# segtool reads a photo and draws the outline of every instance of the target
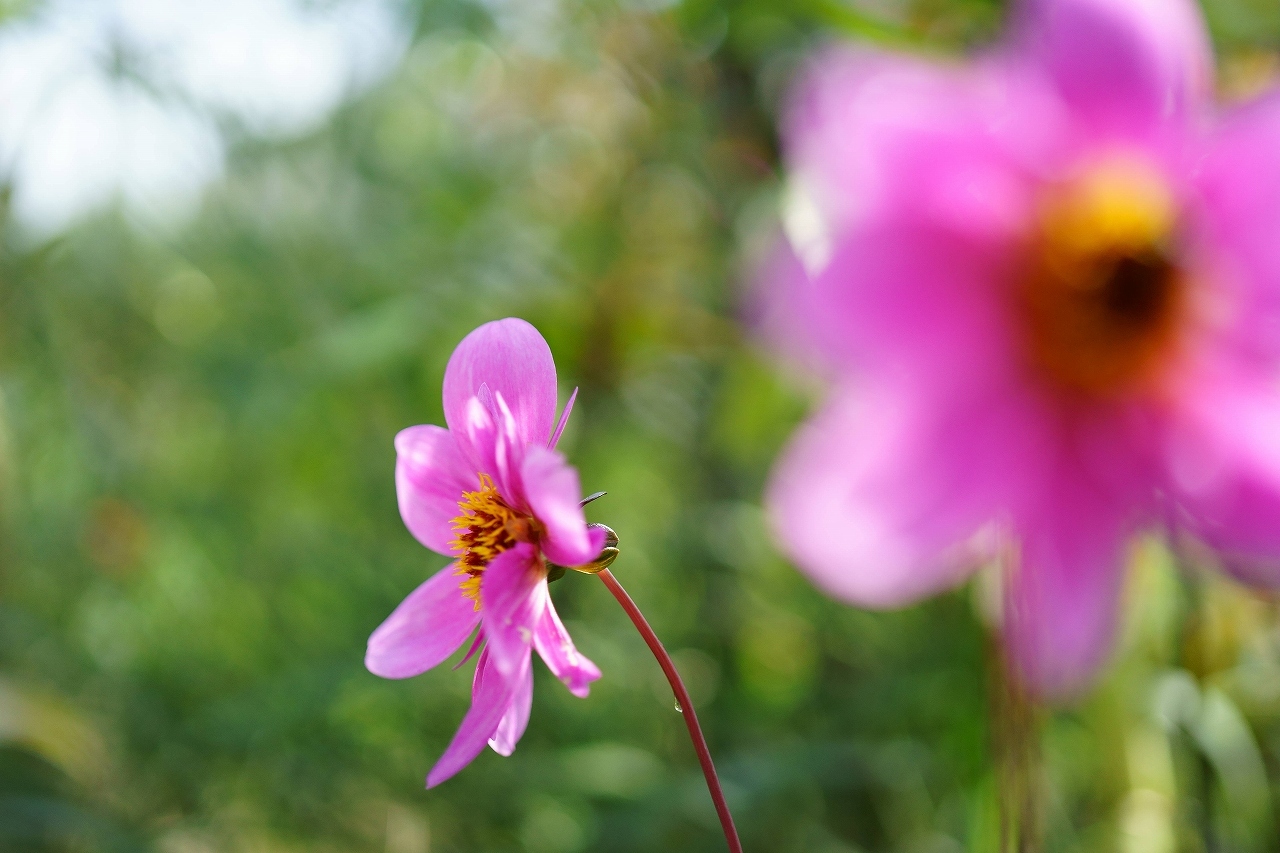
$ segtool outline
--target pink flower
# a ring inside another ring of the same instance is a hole
[[[535,648],[553,673],[576,695],[584,698],[601,671],[575,649],[550,600],[547,583],[548,563],[571,567],[593,561],[604,545],[604,533],[587,527],[581,507],[578,475],[554,449],[574,402],[571,396],[557,425],[555,419],[557,395],[556,374],[551,351],[537,330],[523,320],[510,318],[485,324],[469,334],[455,349],[444,374],[443,399],[447,429],[429,425],[410,427],[396,435],[396,482],[400,513],[411,533],[426,547],[458,559],[414,590],[370,637],[365,663],[370,672],[388,678],[405,678],[425,672],[448,658],[479,628],[468,657],[484,644],[476,669],[471,706],[452,742],[427,777],[428,788],[441,783],[470,763],[488,743],[498,754],[510,755],[527,726],[532,702],[531,649]]]
[[[847,48],[831,50],[814,61],[791,102],[784,133],[791,178],[787,223],[794,255],[777,257],[763,273],[766,307],[789,347],[821,362],[833,382],[827,406],[798,433],[776,469],[767,497],[777,536],[800,566],[831,595],[872,607],[897,607],[958,584],[983,560],[1005,556],[1003,624],[1013,661],[1029,685],[1048,697],[1066,695],[1086,685],[1113,643],[1127,547],[1137,533],[1159,531],[1249,583],[1280,584],[1280,95],[1272,93],[1240,108],[1217,112],[1211,102],[1212,56],[1193,0],[1029,0],[1018,7],[1005,44],[964,66]]]

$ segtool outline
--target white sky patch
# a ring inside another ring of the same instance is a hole
[[[374,83],[401,58],[408,36],[390,0],[353,0],[317,7],[290,0],[51,0],[27,17],[0,25],[0,179],[13,182],[15,216],[37,234],[52,234],[93,209],[117,200],[152,222],[169,220],[192,208],[204,187],[222,175],[224,148],[218,121],[229,119],[258,136],[289,136],[318,126],[345,97]]]

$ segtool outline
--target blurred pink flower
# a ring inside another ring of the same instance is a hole
[[[428,788],[441,783],[470,763],[487,743],[499,754],[510,755],[527,726],[532,702],[531,649],[535,648],[554,674],[576,695],[584,698],[601,671],[575,649],[549,598],[547,561],[566,567],[588,563],[602,551],[605,533],[587,528],[581,507],[578,475],[554,449],[573,404],[572,395],[556,425],[556,370],[550,349],[536,329],[523,320],[510,318],[485,324],[469,334],[455,349],[444,374],[443,399],[447,429],[430,425],[410,427],[396,435],[396,487],[401,515],[410,531],[424,546],[458,560],[415,589],[370,637],[365,662],[370,672],[388,678],[405,678],[424,672],[449,658],[479,626],[468,657],[484,644],[475,672],[471,706],[452,742],[427,777]]]
[[[790,181],[784,218],[791,246],[761,274],[769,328],[833,379],[825,408],[797,434],[776,469],[767,497],[776,534],[800,566],[831,595],[868,607],[897,607],[958,584],[983,560],[1006,555],[1003,620],[1012,661],[1030,687],[1051,698],[1086,686],[1113,643],[1128,543],[1136,532],[1162,531],[1177,545],[1206,545],[1226,571],[1251,584],[1280,583],[1280,94],[1219,113],[1211,104],[1212,56],[1193,0],[1029,0],[1017,6],[1006,42],[966,65],[851,49],[831,49],[813,61],[790,102],[784,133]]]

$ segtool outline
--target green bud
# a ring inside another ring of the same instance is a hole
[[[596,559],[586,564],[571,567],[573,570],[584,573],[593,574],[598,573],[609,567],[616,559],[620,553],[619,549],[612,547],[605,547]]]

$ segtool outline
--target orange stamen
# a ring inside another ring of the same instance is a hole
[[[480,488],[476,491],[464,493],[458,503],[461,514],[450,522],[456,535],[449,547],[462,553],[458,561],[457,574],[464,577],[460,584],[463,593],[476,602],[476,610],[480,607],[479,599],[481,579],[484,569],[497,555],[521,542],[537,542],[538,525],[536,520],[511,508],[498,492],[490,476],[482,473],[479,477]]]

